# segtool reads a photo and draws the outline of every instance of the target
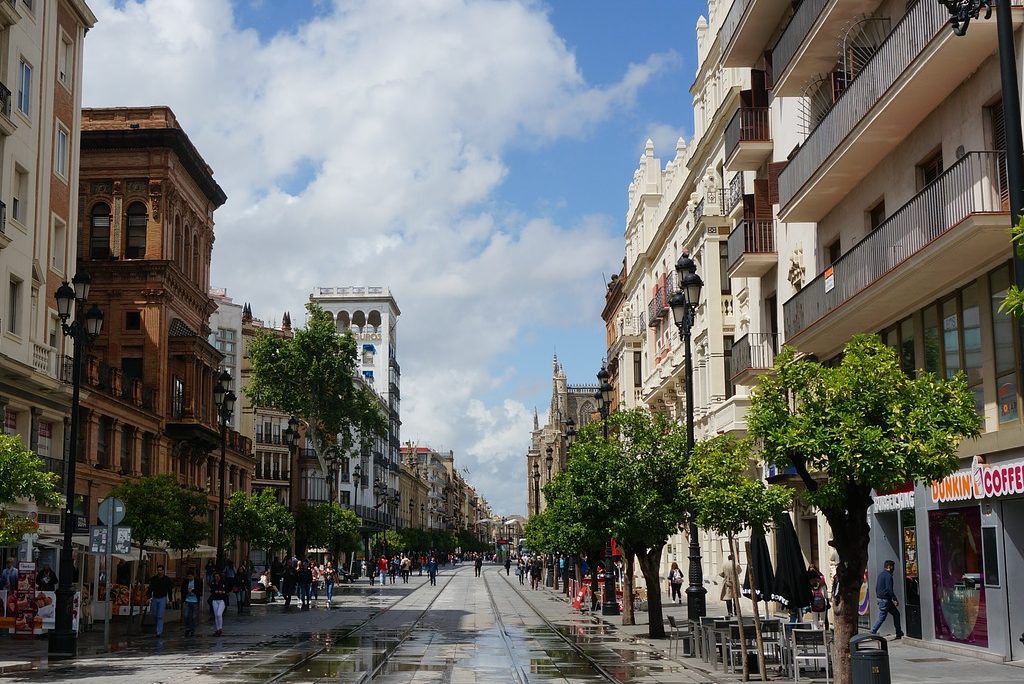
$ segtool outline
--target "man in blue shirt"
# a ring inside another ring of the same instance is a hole
[[[884,562],[884,570],[879,574],[876,584],[876,598],[878,603],[879,613],[878,617],[871,629],[871,634],[876,634],[890,613],[893,617],[893,621],[896,631],[895,639],[900,639],[904,636],[901,628],[900,615],[898,609],[898,600],[894,592],[894,581],[893,572],[896,564],[891,559]]]
[[[7,567],[5,568],[0,576],[0,588],[4,588],[10,591],[15,591],[17,587],[18,572],[13,558],[7,558]]]

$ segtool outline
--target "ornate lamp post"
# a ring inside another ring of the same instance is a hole
[[[408,507],[409,511],[408,526],[409,528],[415,527],[414,518],[414,510],[415,506],[413,501],[408,501]]]
[[[94,304],[83,315],[91,284],[91,278],[87,273],[81,272],[74,276],[70,284],[66,281],[57,289],[55,296],[63,334],[71,338],[73,346],[72,373],[72,392],[70,438],[70,449],[66,456],[64,526],[59,568],[59,583],[56,591],[55,628],[50,634],[48,649],[50,657],[75,657],[77,653],[77,633],[72,629],[74,596],[73,581],[74,572],[72,538],[75,525],[74,513],[76,466],[79,444],[80,379],[84,349],[92,343],[102,330],[103,312]],[[69,322],[73,312],[74,320]]]
[[[555,580],[554,563],[554,553],[548,553],[546,566],[547,570],[545,583],[547,587],[555,587],[557,584]],[[546,449],[546,456],[545,461],[547,469],[547,482],[551,481],[552,468],[553,464],[553,447],[549,445]]]
[[[937,0],[951,13],[950,23],[953,33],[958,36],[965,35],[971,19],[978,19],[981,9],[985,10],[985,19],[990,19],[993,3],[996,7],[998,51],[1000,69],[1006,152],[1007,179],[1011,226],[1016,226],[1024,209],[1024,144],[1020,127],[1021,111],[1010,0]],[[1024,261],[1015,245],[1011,245],[1013,264],[1014,284],[1024,291]],[[1024,318],[1018,320],[1018,355],[1024,359]]]
[[[532,475],[534,483],[534,514],[539,515],[539,504],[540,490],[539,486],[540,478],[540,471],[538,462],[533,462]]]
[[[226,371],[222,371],[214,388],[214,397],[219,419],[221,436],[221,450],[219,466],[219,489],[217,539],[217,568],[224,568],[224,550],[223,525],[225,501],[226,459],[227,427],[232,415],[235,402],[237,397],[227,386],[231,381],[231,375]]]
[[[563,587],[566,595],[571,597],[570,580],[570,572],[575,568],[576,562],[575,554],[568,554],[564,565],[563,576]],[[575,420],[570,416],[565,422],[565,430],[564,437],[567,462],[570,450],[577,434],[575,427]]]
[[[289,508],[293,516],[297,513],[300,494],[300,479],[298,449],[299,434],[298,430],[299,422],[297,418],[293,416],[288,420],[288,426],[284,432],[284,438],[289,450],[290,469],[289,474]],[[293,530],[292,537],[292,554],[297,556],[297,540]]]
[[[616,597],[615,569],[613,561],[611,538],[609,537],[606,543],[605,556],[605,583],[604,600],[602,604],[602,615],[619,615],[620,613]],[[603,433],[604,439],[608,440],[608,429],[607,422],[614,390],[609,381],[610,375],[603,365],[597,375],[599,390],[594,394],[599,403],[599,410],[602,420]]]
[[[685,346],[685,379],[687,434],[687,449],[691,453],[695,444],[694,423],[693,370],[691,352],[691,333],[703,283],[702,279],[696,274],[696,265],[685,251],[676,264],[676,269],[681,287],[673,293],[670,299],[673,316]],[[700,547],[696,522],[691,518],[689,525],[689,585],[686,590],[688,620],[696,620],[706,615],[706,590],[703,586],[703,578]]]

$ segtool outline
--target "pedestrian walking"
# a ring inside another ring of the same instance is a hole
[[[431,557],[427,565],[427,569],[430,583],[431,587],[436,585],[436,579],[438,571],[438,564],[435,557],[431,556]]]
[[[895,639],[902,639],[903,635],[898,607],[898,600],[894,592],[894,581],[893,574],[896,563],[892,560],[886,560],[876,582],[876,598],[878,603],[879,615],[871,629],[871,634],[876,634],[886,620],[888,614],[892,615],[896,633]]]
[[[520,585],[525,585],[526,563],[523,557],[520,556],[517,560],[517,573]]]
[[[475,571],[475,577],[481,577],[483,559],[482,555],[478,553],[475,557],[474,563]]]
[[[677,562],[673,561],[668,575],[668,579],[671,593],[671,599],[673,603],[682,604],[681,588],[683,583],[683,574],[680,569]]]
[[[811,603],[809,607],[810,611],[814,616],[815,622],[822,623],[825,630],[828,630],[828,613],[829,605],[827,584],[824,576],[817,568],[816,564],[812,563],[808,565],[807,574],[811,592]]]
[[[531,579],[531,588],[535,590],[539,589],[542,575],[542,563],[539,557],[535,556],[531,563],[530,575]]]
[[[189,569],[181,587],[181,591],[185,632],[186,637],[194,636],[196,627],[199,599],[201,592],[201,587],[196,580],[195,573]]]
[[[510,572],[511,563],[511,559],[510,557],[506,557],[504,562],[504,566],[506,571],[506,575],[509,576]]]
[[[223,617],[225,610],[229,588],[222,575],[219,571],[214,571],[213,580],[210,587],[211,602],[215,628],[214,636],[222,636],[223,630]]]
[[[163,636],[164,618],[168,597],[172,589],[171,579],[164,574],[164,565],[157,565],[157,574],[150,579],[146,594],[150,601],[150,608],[155,620],[155,635],[158,639]]]
[[[311,595],[311,587],[313,580],[313,575],[312,571],[307,563],[300,561],[296,573],[296,580],[300,602],[301,610],[309,610],[310,599]]]
[[[722,579],[722,588],[720,594],[720,599],[725,603],[728,617],[735,615],[735,602],[737,598],[736,578],[740,575],[739,565],[735,562],[733,555],[729,553],[724,569],[718,574]]]
[[[403,583],[408,583],[411,572],[411,559],[407,556],[404,553],[401,559],[400,566],[401,575]]]
[[[383,586],[387,584],[387,577],[389,565],[386,555],[382,555],[378,561],[378,568],[380,584]]]
[[[338,581],[338,574],[332,562],[328,561],[325,568],[324,575],[324,579],[326,598],[328,608],[332,608],[333,591],[335,583]]]
[[[285,599],[285,605],[284,607],[286,611],[290,610],[291,597],[295,594],[297,581],[297,575],[295,569],[290,562],[285,564],[283,575],[281,588]]]

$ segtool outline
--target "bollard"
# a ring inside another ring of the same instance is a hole
[[[871,634],[860,634],[850,639],[851,665],[851,671],[853,684],[891,684],[891,679],[887,646],[887,641],[882,637]]]

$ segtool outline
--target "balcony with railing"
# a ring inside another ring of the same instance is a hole
[[[734,342],[731,351],[731,382],[740,385],[751,385],[758,376],[772,369],[780,344],[779,335],[772,333],[748,333]]]
[[[647,317],[648,326],[652,327],[656,326],[659,320],[665,315],[668,310],[668,289],[666,285],[659,284],[656,289],[654,295],[648,304]]]
[[[818,222],[827,214],[971,74],[996,51],[995,21],[976,21],[964,37],[954,36],[949,28],[949,12],[937,2],[918,2],[910,8],[818,122],[780,175],[778,183],[780,219],[789,222]],[[1021,25],[1023,0],[1011,0],[1014,26]]]
[[[725,131],[726,169],[730,171],[755,170],[761,166],[771,153],[773,148],[769,120],[769,108],[741,106],[730,121]]]
[[[768,48],[767,44],[785,13],[792,4],[792,0],[734,0],[719,33],[722,49],[722,59],[725,67],[746,67],[753,66]]]
[[[897,211],[784,304],[783,316],[787,342],[825,359],[855,333],[876,330],[921,302],[930,301],[991,265],[996,257],[1007,258],[1009,254],[1008,230],[1009,220],[1002,169],[1005,154],[997,152],[969,152]]]
[[[868,17],[867,22],[878,21],[870,16],[879,5],[879,0],[802,0],[772,50],[772,63],[775,76],[774,93],[778,96],[799,96],[801,88],[817,75],[831,72],[836,63],[837,43],[843,48],[842,36],[846,33],[852,36],[866,24],[860,17]],[[849,44],[845,49],[851,51],[863,51],[863,46]]]
[[[730,277],[741,278],[764,276],[778,261],[775,237],[774,220],[744,219],[733,229],[728,238],[728,273]]]
[[[733,216],[744,204],[744,173],[738,172],[731,179],[728,186],[725,191],[724,201],[725,213],[728,216]]]
[[[290,480],[290,473],[286,464],[282,463],[257,463],[255,468],[254,479],[264,481],[282,483],[288,483]]]
[[[12,117],[12,93],[8,87],[0,81],[0,134],[7,136],[13,135],[17,128],[17,124]],[[0,0],[2,6],[4,1]]]
[[[55,373],[54,362],[53,364],[54,350],[50,347],[37,343],[33,343],[33,367],[39,372],[50,377],[54,377]]]
[[[703,230],[709,227],[724,227],[730,224],[725,208],[726,200],[726,192],[722,187],[705,191],[705,195],[693,209],[693,224],[699,230]]]

